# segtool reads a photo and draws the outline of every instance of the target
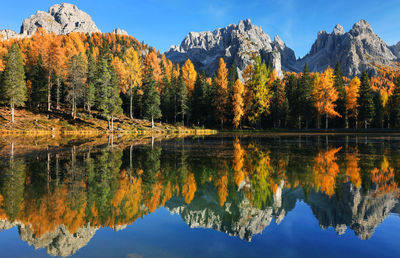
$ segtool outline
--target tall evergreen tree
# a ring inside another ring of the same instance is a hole
[[[145,118],[150,120],[151,118],[152,128],[154,128],[154,119],[162,118],[161,117],[162,115],[160,107],[160,96],[158,91],[157,90],[156,85],[156,81],[154,80],[153,73],[151,67],[148,69],[150,70],[145,73],[143,83],[144,93],[143,97],[144,111],[144,116]]]
[[[68,73],[67,86],[68,84],[67,93],[67,98],[71,105],[71,115],[75,120],[77,111],[77,102],[84,98],[85,92],[86,66],[84,59],[81,55],[75,55],[70,58],[68,65]]]
[[[368,75],[365,70],[362,72],[361,81],[361,85],[360,85],[358,101],[357,101],[359,105],[359,120],[363,121],[365,129],[366,128],[367,128],[369,122],[370,122],[374,115],[375,110],[374,109],[374,105],[373,98],[371,90],[370,83]]]
[[[91,109],[92,107],[95,103],[95,98],[96,86],[95,88],[96,82],[96,78],[97,66],[96,61],[90,52],[88,56],[87,73],[86,78],[87,86],[85,89],[85,103],[84,103],[89,114],[89,118],[91,115]]]
[[[108,121],[110,130],[113,131],[113,120],[116,115],[122,112],[121,106],[122,102],[119,95],[118,80],[116,73],[112,67],[110,67],[107,61],[104,57],[100,57],[96,79],[96,97],[97,107]]]
[[[272,83],[271,88],[272,94],[271,105],[270,110],[271,108],[271,114],[273,121],[274,127],[276,128],[281,126],[281,121],[284,121],[284,125],[285,124],[289,110],[288,101],[286,95],[285,88],[282,84],[281,80],[277,79]]]
[[[342,127],[344,123],[345,118],[346,106],[345,108],[346,101],[346,97],[345,84],[343,79],[343,75],[340,67],[340,63],[338,61],[335,66],[334,73],[333,72],[334,80],[334,87],[338,93],[338,98],[336,101],[337,111],[341,116],[336,117],[335,122],[335,126],[340,127]]]
[[[47,103],[47,89],[48,91],[47,84],[47,73],[43,65],[41,56],[39,55],[37,63],[33,66],[30,73],[31,83],[32,83],[31,88],[32,95],[31,98],[31,105],[35,107],[39,107],[39,108],[46,105]]]
[[[303,73],[298,82],[298,87],[296,93],[297,97],[295,107],[294,107],[297,111],[298,126],[300,130],[302,126],[302,119],[306,119],[306,127],[308,127],[310,121],[313,113],[312,110],[314,110],[313,105],[312,90],[313,92],[313,79],[309,71],[308,63],[306,63],[304,67]]]
[[[181,121],[184,126],[185,116],[186,114],[187,116],[188,108],[188,88],[185,84],[182,75],[182,73],[178,78],[176,86],[176,92],[177,96],[176,97],[178,102],[179,108],[179,113],[181,116]]]
[[[172,84],[166,75],[164,73],[163,78],[163,90],[161,96],[161,110],[163,119],[168,123],[172,121],[173,119],[173,96],[174,92],[172,86]]]
[[[193,95],[193,100],[191,108],[193,113],[192,118],[194,122],[198,125],[202,124],[203,126],[209,119],[209,114],[211,103],[209,95],[210,93],[210,85],[206,82],[205,78],[205,74],[200,74],[202,75],[199,75],[196,81],[194,90]]]
[[[15,107],[21,106],[25,106],[25,102],[27,99],[27,89],[25,80],[25,76],[24,65],[22,55],[17,43],[13,43],[9,51],[6,59],[7,61],[3,76],[3,82],[2,84],[4,96],[3,97],[5,102],[10,105],[11,111],[11,123],[14,123],[14,113]]]
[[[392,94],[389,99],[390,111],[390,122],[391,126],[396,128],[400,128],[400,77],[399,77],[396,79],[395,88]]]

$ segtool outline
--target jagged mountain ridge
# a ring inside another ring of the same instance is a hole
[[[36,32],[38,28],[45,28],[48,32],[60,35],[65,35],[73,32],[92,33],[101,32],[93,20],[90,15],[81,10],[75,5],[67,3],[60,4],[57,4],[50,7],[48,12],[40,11],[33,15],[23,21],[19,35],[17,32],[8,29],[0,30],[0,34],[6,39],[17,38],[21,38],[30,36]],[[112,33],[127,35],[126,31],[117,28],[112,31]]]
[[[262,209],[253,208],[247,198],[243,196],[237,201],[233,201],[229,200],[221,207],[216,199],[216,194],[211,194],[207,192],[196,196],[190,204],[186,204],[182,198],[173,198],[166,203],[166,208],[173,214],[179,214],[186,223],[192,228],[208,228],[223,232],[231,236],[237,236],[242,239],[250,241],[254,235],[260,234],[274,220],[278,225],[282,221],[287,214],[294,209],[298,201],[302,201],[309,205],[322,230],[332,226],[339,235],[344,234],[348,228],[352,229],[357,236],[363,240],[369,239],[373,235],[375,228],[379,225],[388,217],[390,213],[398,213],[399,201],[396,193],[389,193],[377,196],[377,189],[372,189],[366,194],[362,193],[363,189],[354,187],[351,183],[346,183],[343,188],[342,197],[330,196],[323,193],[313,190],[310,194],[308,198],[306,198],[302,189],[298,188],[292,190],[279,188],[272,198],[272,204],[268,205]]]
[[[363,19],[357,22],[349,32],[345,32],[342,26],[336,25],[332,33],[320,31],[310,51],[305,57],[296,60],[294,51],[288,47],[277,35],[272,42],[269,36],[261,28],[251,24],[250,20],[240,21],[238,25],[232,25],[213,31],[189,33],[179,46],[173,46],[164,54],[173,62],[181,64],[190,58],[198,70],[205,70],[209,76],[216,71],[219,57],[223,57],[228,65],[235,64],[241,72],[250,61],[250,53],[258,53],[277,70],[278,74],[282,75],[281,70],[299,72],[303,70],[306,62],[312,72],[321,72],[329,66],[333,67],[339,62],[345,75],[351,77],[360,74],[363,69],[373,73],[378,65],[393,66],[400,56],[400,41],[397,45],[389,47],[372,29],[369,23]]]
[[[329,66],[334,67],[338,61],[342,68],[344,74],[351,77],[360,74],[364,70],[372,72],[376,72],[376,65],[393,66],[397,58],[389,47],[372,29],[369,23],[365,20],[361,20],[354,24],[350,32],[345,32],[342,26],[336,25],[331,34],[324,31],[320,31],[315,42],[312,46],[311,50],[306,56],[301,59],[296,61],[295,68],[297,72],[301,71],[306,63],[308,63],[310,70],[319,72],[324,70]]]
[[[283,41],[279,37],[275,37],[274,41],[259,27],[252,24],[250,18],[235,24],[231,24],[226,27],[217,29],[213,31],[195,32],[190,32],[185,38],[179,46],[172,46],[165,54],[167,58],[176,63],[182,64],[189,58],[198,70],[204,71],[209,75],[215,72],[218,66],[219,59],[223,57],[228,66],[232,65],[236,66],[240,74],[251,60],[252,55],[260,55],[271,64],[281,77],[281,67],[286,68],[285,64],[296,60],[293,50],[287,48]]]

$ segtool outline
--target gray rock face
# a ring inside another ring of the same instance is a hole
[[[68,34],[72,32],[80,32],[87,33],[100,32],[96,25],[88,14],[78,9],[77,6],[70,4],[65,3],[61,4],[57,4],[49,8],[49,12],[38,11],[36,14],[24,20],[21,29],[21,34],[29,36],[33,34],[39,27],[43,27],[49,32],[57,34]]]
[[[4,40],[5,39],[8,40],[12,38],[16,38],[20,35],[18,33],[14,31],[9,29],[4,29],[6,30],[0,30],[0,34]]]
[[[318,72],[325,70],[329,66],[334,67],[336,62],[340,62],[341,67],[344,74],[351,77],[359,74],[364,70],[376,72],[374,64],[393,65],[396,57],[392,52],[387,45],[378,35],[374,33],[369,23],[364,20],[359,20],[348,33],[344,32],[343,26],[336,25],[332,33],[328,33],[325,31],[319,31],[317,38],[310,51],[305,57],[297,61],[293,70],[298,72],[302,70],[306,61],[311,71]]]
[[[214,192],[207,191],[193,200],[188,206],[182,198],[173,198],[166,203],[166,208],[173,214],[180,214],[183,220],[187,223],[190,228],[208,228],[223,232],[231,236],[236,236],[245,240],[250,241],[254,235],[259,234],[274,220],[279,224],[284,218],[288,211],[294,208],[296,201],[296,194],[289,194],[285,195],[285,201],[282,203],[282,189],[279,189],[273,197],[273,204],[262,209],[254,208],[246,197],[242,194],[239,201],[228,201],[221,207]]]
[[[79,229],[73,234],[70,233],[67,228],[63,225],[58,226],[54,231],[45,233],[44,235],[38,238],[34,235],[30,228],[23,225],[19,227],[19,231],[21,239],[25,241],[36,249],[45,248],[48,254],[54,256],[59,256],[64,257],[73,255],[77,251],[83,247],[87,245],[96,232],[98,228],[94,228],[88,225],[84,227]]]
[[[280,76],[282,75],[281,66],[282,66],[281,53],[285,60],[283,63],[295,61],[294,56],[293,51],[287,48],[283,42],[277,37],[273,43],[269,36],[260,27],[253,25],[249,19],[240,22],[236,25],[232,24],[224,28],[220,28],[213,31],[197,32],[190,32],[182,42],[180,46],[173,46],[164,54],[173,62],[182,64],[189,58],[198,70],[205,71],[208,75],[212,75],[217,69],[219,60],[222,57],[228,66],[235,65],[239,72],[243,71],[251,60],[252,55],[260,54],[277,71]]]
[[[400,42],[396,43],[398,44],[389,47],[392,52],[396,57],[400,59]]]
[[[397,193],[377,194],[376,190],[371,189],[367,195],[363,194],[361,188],[356,188],[350,184],[345,185],[340,201],[335,197],[331,198],[321,193],[312,193],[309,198],[308,203],[311,207],[315,216],[318,220],[321,228],[333,227],[339,235],[346,232],[347,227],[351,228],[357,236],[364,240],[368,239],[373,235],[375,228],[393,211],[399,203],[399,199],[397,197]]]
[[[129,35],[128,32],[119,28],[114,29],[111,33],[121,35]]]

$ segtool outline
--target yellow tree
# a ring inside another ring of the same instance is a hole
[[[330,117],[337,116],[341,117],[339,113],[335,111],[336,106],[335,102],[338,98],[338,93],[334,86],[333,68],[327,68],[324,73],[318,74],[315,76],[313,92],[313,96],[315,101],[315,106],[317,110],[318,114],[317,122],[319,128],[320,118],[320,114],[324,114],[326,118],[326,128],[328,128],[328,118]]]
[[[336,155],[341,149],[342,148],[333,148],[329,149],[324,152],[324,151],[319,152],[315,160],[313,168],[314,180],[315,188],[317,191],[321,191],[330,196],[334,194],[336,179],[337,176],[340,171]]]
[[[244,101],[243,97],[244,93],[244,86],[239,79],[237,79],[234,85],[233,90],[233,95],[232,99],[233,105],[233,111],[234,115],[233,122],[235,128],[238,128],[240,124],[242,117],[244,113]]]
[[[187,59],[187,60],[185,63],[182,67],[182,74],[184,82],[188,90],[189,95],[191,96],[193,92],[195,83],[197,78],[197,73],[194,67],[194,66],[190,60],[191,59]]]
[[[361,83],[359,78],[358,77],[354,77],[350,82],[349,84],[345,86],[346,96],[346,101],[345,105],[346,109],[345,116],[345,125],[347,129],[348,127],[348,119],[349,115],[355,118],[356,123],[357,125],[357,109],[358,105],[357,100],[359,96],[359,88]]]
[[[144,62],[145,68],[146,66],[146,71],[148,71],[150,66],[152,69],[154,78],[156,82],[160,83],[162,80],[162,71],[160,65],[159,59],[158,58],[157,53],[155,50],[146,55]]]
[[[219,67],[217,73],[216,79],[215,79],[217,89],[216,90],[216,95],[214,100],[214,104],[216,109],[216,116],[218,120],[219,120],[221,124],[221,128],[223,129],[223,125],[227,118],[226,117],[226,111],[228,100],[228,82],[227,78],[228,74],[228,69],[226,68],[226,64],[223,59],[224,58],[220,58],[219,63]]]
[[[122,60],[117,56],[115,56],[112,61],[112,64],[115,70],[119,80],[119,86],[122,92],[125,93],[127,92],[127,82],[128,72]]]
[[[243,170],[244,163],[245,159],[244,160],[245,155],[245,151],[242,147],[238,138],[236,138],[234,143],[233,146],[234,146],[233,163],[232,167],[234,172],[234,180],[238,188],[240,186],[245,178],[245,174]]]
[[[130,118],[133,119],[133,88],[141,84],[142,80],[142,68],[140,59],[138,54],[136,50],[134,50],[131,46],[125,53],[124,58],[126,69],[128,73],[127,80],[127,84],[129,89],[130,101]]]

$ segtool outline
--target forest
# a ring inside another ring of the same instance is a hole
[[[244,129],[290,128],[297,129],[320,128],[400,128],[400,67],[384,67],[376,65],[377,71],[373,76],[364,71],[359,77],[347,78],[342,74],[339,63],[333,68],[328,67],[323,73],[311,73],[306,63],[302,73],[285,73],[284,78],[278,78],[275,71],[258,55],[254,55],[253,60],[239,77],[236,66],[227,67],[224,59],[220,58],[218,70],[212,77],[207,77],[204,72],[195,70],[193,63],[189,59],[181,66],[174,64],[163,55],[154,49],[130,36],[105,33],[54,35],[41,28],[31,37],[8,40],[0,40],[0,104],[10,108],[11,125],[15,120],[14,109],[25,109],[33,112],[48,114],[57,110],[68,114],[72,119],[95,116],[107,121],[109,130],[114,130],[114,121],[123,115],[132,119],[145,119],[151,121],[154,128],[154,121],[199,128]]]

